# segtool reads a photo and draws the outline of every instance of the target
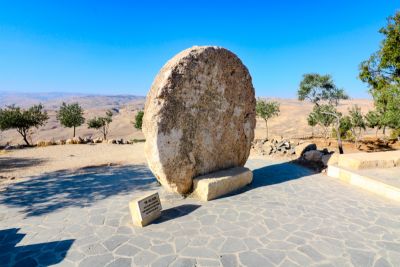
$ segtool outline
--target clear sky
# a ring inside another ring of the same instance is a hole
[[[285,97],[296,97],[296,91],[303,73],[315,72],[332,75],[337,85],[344,88],[353,98],[368,97],[366,85],[357,79],[359,63],[377,50],[382,36],[377,32],[386,22],[386,18],[400,8],[399,0],[383,0],[377,1],[359,0],[257,1],[159,1],[61,1],[16,1],[0,1],[0,91],[31,92],[66,92],[145,95],[158,71],[166,61],[181,50],[194,45],[216,45],[226,47],[238,55],[249,69],[258,96]]]

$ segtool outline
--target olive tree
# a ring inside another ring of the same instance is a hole
[[[112,121],[112,118],[113,114],[111,110],[109,110],[106,112],[106,116],[102,117],[95,117],[87,121],[88,126],[89,130],[91,128],[98,130],[103,136],[104,140],[107,140],[107,136],[109,132],[109,126]]]
[[[16,129],[17,131],[22,137],[27,146],[31,145],[28,140],[28,136],[29,132],[32,127],[38,128],[46,123],[49,117],[47,113],[44,109],[43,105],[39,104],[40,105],[35,105],[27,109],[22,109],[19,107],[12,105],[0,110],[0,130]]]
[[[349,110],[349,115],[351,122],[351,131],[355,139],[355,141],[356,145],[361,136],[362,130],[364,130],[366,129],[366,125],[363,114],[362,115],[361,108],[356,105],[355,105],[350,109]]]
[[[135,119],[134,126],[135,128],[140,130],[141,128],[142,130],[142,124],[144,112],[142,111],[140,111],[136,114]]]
[[[378,111],[372,115],[379,116],[379,128],[383,128],[384,135],[386,127],[394,129],[400,129],[400,124],[399,120],[400,112],[400,29],[400,11],[397,11],[394,16],[388,18],[387,25],[379,30],[383,37],[379,50],[371,55],[369,59],[364,61],[360,65],[360,69],[359,78],[369,85],[369,91],[373,98],[376,111]]]
[[[280,105],[278,102],[274,101],[265,101],[267,100],[258,99],[256,103],[256,114],[264,120],[266,125],[266,138],[268,138],[268,120],[273,117],[278,116],[280,112]]]
[[[84,113],[82,107],[77,103],[67,104],[63,102],[60,108],[57,113],[56,117],[62,125],[68,128],[72,128],[73,126],[73,137],[75,137],[76,130],[77,129],[75,128],[80,126],[85,122],[85,118],[83,116]]]
[[[300,83],[297,94],[300,101],[304,101],[307,100],[314,104],[313,112],[317,113],[321,124],[328,128],[333,123],[337,132],[339,132],[340,120],[341,114],[335,110],[341,99],[349,99],[343,89],[337,87],[333,81],[331,75],[322,75],[314,73],[303,75],[303,79]],[[339,153],[343,155],[343,148],[340,134],[337,135]]]

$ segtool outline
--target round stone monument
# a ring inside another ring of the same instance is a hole
[[[187,194],[192,190],[194,177],[230,168],[243,166],[247,160],[249,155],[252,141],[254,137],[256,99],[251,77],[247,69],[236,55],[228,50],[221,47],[209,46],[195,46],[179,53],[166,63],[157,75],[147,96],[143,120],[143,132],[146,138],[145,153],[150,168],[160,183],[168,189],[183,194]]]

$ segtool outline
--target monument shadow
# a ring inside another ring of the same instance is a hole
[[[0,230],[0,266],[30,267],[35,266],[49,266],[57,264],[63,261],[67,253],[74,241],[73,239],[51,242],[42,243],[20,246],[16,246],[23,238],[26,234],[17,233],[21,228],[11,228],[9,229]]]

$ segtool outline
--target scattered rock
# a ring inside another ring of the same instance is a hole
[[[58,140],[56,142],[57,145],[65,145],[66,144],[66,140],[62,139]]]
[[[40,141],[37,141],[36,146],[38,147],[42,147],[46,146],[46,141],[42,140],[38,140]]]
[[[103,141],[103,139],[99,137],[100,138],[97,138],[93,139],[93,143],[102,143]]]
[[[74,144],[74,140],[72,139],[67,139],[66,142],[66,144]]]
[[[109,144],[115,144],[118,142],[114,139],[110,139],[106,142]]]
[[[204,46],[205,47],[193,47],[183,51],[167,62],[157,75],[147,96],[143,121],[143,131],[146,138],[145,153],[150,168],[162,185],[173,191],[183,194],[187,193],[192,189],[193,177],[231,167],[243,166],[248,158],[252,141],[254,137],[255,119],[255,94],[250,75],[247,69],[236,55],[224,48]]]

